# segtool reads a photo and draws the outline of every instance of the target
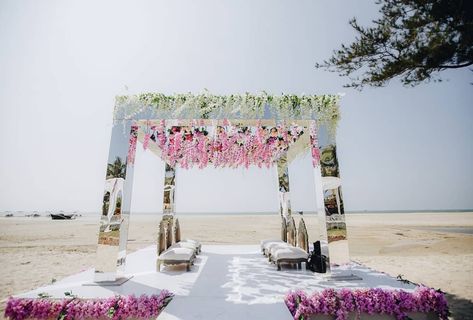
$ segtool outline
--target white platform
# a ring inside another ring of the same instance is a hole
[[[374,287],[390,289],[402,289],[408,291],[415,289],[413,285],[405,284],[387,275],[356,264],[351,265],[348,271],[363,278],[357,281],[328,281],[322,276],[305,270],[285,269],[277,271],[275,266],[268,263],[266,258],[260,253],[259,245],[204,245],[200,254],[190,272],[186,272],[184,267],[165,267],[159,274],[155,270],[156,253],[154,245],[130,254],[127,258],[126,274],[134,277],[120,286],[105,287],[97,286],[83,286],[93,280],[93,269],[68,277],[53,284],[16,296],[23,297],[37,297],[38,293],[47,293],[55,297],[62,298],[67,291],[84,298],[108,297],[117,294],[157,294],[163,289],[167,289],[176,295],[158,319],[292,319],[283,299],[288,290],[303,289],[308,292],[330,288],[369,288]]]

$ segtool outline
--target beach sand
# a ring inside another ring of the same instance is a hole
[[[417,213],[347,214],[348,234],[351,258],[372,268],[396,276],[401,275],[406,279],[445,291],[450,304],[453,319],[473,319],[473,234],[466,234],[473,229],[473,213]],[[0,263],[3,273],[0,282],[1,315],[3,314],[4,300],[10,295],[30,290],[94,266],[98,218],[91,216],[84,216],[72,221],[53,221],[46,217],[34,218],[0,218]],[[279,238],[280,232],[280,217],[276,215],[221,215],[179,216],[183,238],[199,239],[204,244],[256,244],[262,239]],[[132,215],[130,224],[128,250],[133,251],[155,243],[157,222],[160,215]],[[317,218],[312,215],[305,215],[305,219],[311,242],[316,241],[318,233]],[[296,226],[300,216],[296,215]]]

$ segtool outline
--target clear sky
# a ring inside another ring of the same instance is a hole
[[[364,24],[377,16],[377,8],[372,1],[279,1],[274,0],[206,1],[49,1],[1,0],[0,6],[0,210],[68,210],[97,211],[101,204],[115,95],[151,91],[169,93],[200,92],[205,88],[217,94],[266,91],[272,93],[346,93],[341,103],[343,117],[337,134],[346,210],[443,209],[473,209],[473,73],[466,69],[443,73],[445,81],[406,89],[394,80],[386,88],[368,89],[361,92],[341,87],[347,80],[314,67],[315,62],[328,57],[335,48],[355,38],[347,20],[355,16]],[[274,170],[239,171],[207,169],[178,172],[177,193],[179,211],[268,211],[277,209]],[[139,152],[132,211],[155,211],[161,209],[163,174],[163,164],[150,154]],[[291,168],[294,209],[313,210],[313,184],[306,172],[310,167],[308,158],[301,158]]]

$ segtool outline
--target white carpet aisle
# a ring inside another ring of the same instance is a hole
[[[37,297],[38,293],[45,292],[55,297],[64,297],[64,292],[69,291],[80,297],[88,298],[112,296],[116,294],[133,294],[137,295],[158,293],[164,288],[176,294],[159,318],[168,320],[213,319],[287,319],[292,318],[283,301],[284,295],[291,289],[304,289],[309,292],[330,287],[334,288],[351,287],[349,288],[372,287],[411,290],[415,286],[402,283],[386,275],[355,264],[351,266],[351,272],[364,280],[329,282],[322,277],[309,271],[289,269],[277,271],[275,266],[268,263],[257,245],[203,245],[202,250],[190,272],[185,272],[185,268],[166,268],[160,273],[155,272],[156,255],[154,245],[130,254],[127,258],[126,273],[134,277],[120,286],[111,287],[91,286],[82,285],[92,281],[93,273],[91,269],[64,279],[55,283],[18,296],[29,297]]]

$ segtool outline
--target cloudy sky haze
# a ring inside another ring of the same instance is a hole
[[[218,94],[253,92],[312,94],[345,92],[341,104],[342,116],[337,137],[346,210],[380,210],[473,209],[473,108],[472,72],[467,69],[445,72],[440,75],[447,81],[406,88],[394,80],[385,88],[368,88],[360,92],[342,87],[347,80],[325,71],[313,68],[315,63],[329,57],[333,50],[355,38],[347,20],[355,16],[365,24],[377,16],[377,8],[372,1],[210,1],[57,1],[1,0],[0,6],[0,210],[65,210],[98,211],[101,202],[115,95],[152,91],[168,93],[191,92],[198,93],[205,89]],[[205,173],[193,170],[178,174],[178,210],[187,212],[232,211],[270,211],[277,207],[274,172],[253,169],[248,172],[208,169]],[[161,207],[162,163],[147,153],[139,153],[132,210],[138,211],[159,211]],[[312,181],[304,174],[309,160],[303,157],[291,167],[294,208],[310,210],[314,205]]]

